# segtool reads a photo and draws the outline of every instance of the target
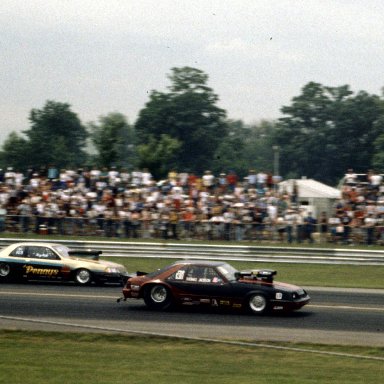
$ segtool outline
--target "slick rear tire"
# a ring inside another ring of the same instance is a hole
[[[253,294],[248,297],[248,308],[251,313],[257,315],[261,315],[265,314],[268,310],[268,302],[266,298],[263,294],[257,293]]]
[[[7,281],[10,279],[11,275],[11,268],[9,264],[7,263],[0,263],[0,281]]]
[[[155,284],[157,285],[152,285],[146,288],[143,295],[144,301],[148,308],[155,310],[165,310],[171,307],[172,303],[172,297],[169,289],[165,286],[161,284]]]
[[[83,269],[78,269],[75,273],[75,278],[74,276],[75,282],[79,285],[87,285],[91,284],[92,280],[92,275],[90,271],[82,268]]]

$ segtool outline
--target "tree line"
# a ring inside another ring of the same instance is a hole
[[[199,69],[189,67],[173,68],[168,76],[170,84],[164,92],[153,90],[134,123],[130,124],[122,113],[116,112],[99,117],[98,121],[83,124],[69,104],[50,100],[40,109],[32,109],[29,115],[30,127],[21,133],[12,132],[5,141],[0,152],[0,168],[11,167],[23,171],[32,168],[37,170],[54,164],[57,168],[98,167],[116,167],[130,170],[147,168],[158,179],[164,178],[170,170],[189,172],[200,174],[209,169],[216,174],[234,170],[240,177],[247,176],[249,169],[274,172],[273,166],[278,150],[279,172],[283,178],[295,178],[304,176],[335,185],[348,168],[363,173],[372,168],[379,172],[384,170],[384,96],[372,95],[362,90],[354,94],[348,85],[332,87],[313,82],[306,84],[301,90],[301,94],[293,98],[290,104],[281,108],[282,117],[276,120],[247,124],[240,120],[229,120],[226,111],[218,106],[219,97],[208,85],[208,75]]]

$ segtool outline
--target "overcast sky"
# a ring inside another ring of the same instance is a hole
[[[384,0],[356,0],[147,0],[0,0],[0,38],[1,50],[0,71],[1,88],[0,109],[0,144],[12,130],[21,131],[30,128],[28,116],[32,108],[42,109],[47,100],[69,103],[82,122],[97,121],[99,116],[116,111],[124,114],[132,124],[148,99],[148,92],[154,89],[164,92],[169,84],[167,75],[172,67],[191,66],[202,70],[209,75],[209,85],[220,97],[219,106],[227,110],[229,118],[242,120],[247,123],[280,117],[280,107],[290,104],[292,98],[300,94],[302,87],[311,80],[329,86],[349,84],[354,92],[362,90],[379,95],[384,84],[382,77],[384,66]]]

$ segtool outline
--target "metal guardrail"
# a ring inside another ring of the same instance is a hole
[[[63,244],[71,248],[83,249],[90,248],[102,250],[104,257],[131,257],[154,258],[187,259],[209,259],[213,260],[269,262],[292,263],[323,264],[375,265],[379,265],[384,266],[384,251],[344,249],[300,248],[277,247],[269,246],[205,245],[199,245],[167,242],[165,243],[143,242],[92,241],[70,240],[39,240],[32,241],[41,242],[51,242]],[[30,241],[25,239],[10,239],[0,238],[0,248],[4,247],[12,243]]]

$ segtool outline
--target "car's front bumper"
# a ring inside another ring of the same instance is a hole
[[[307,295],[303,297],[295,300],[289,301],[275,300],[271,301],[271,306],[272,310],[281,311],[292,311],[297,310],[301,308],[310,302],[310,297],[311,296]]]

